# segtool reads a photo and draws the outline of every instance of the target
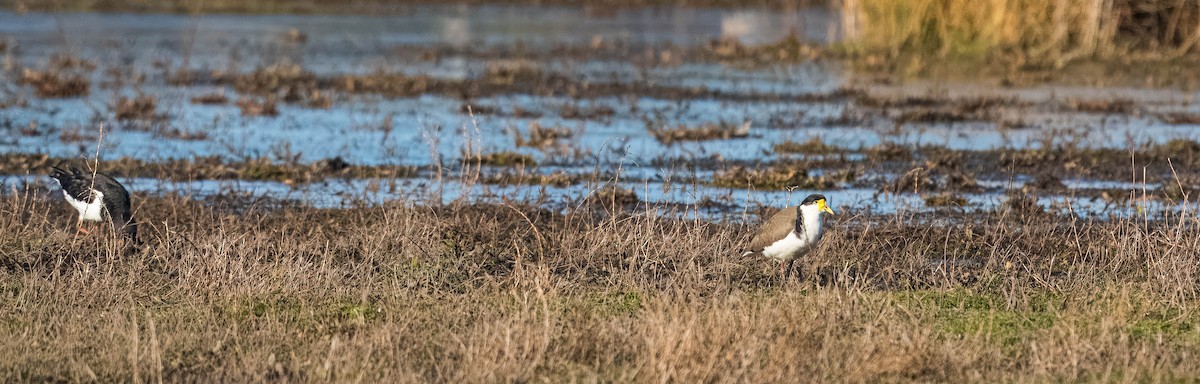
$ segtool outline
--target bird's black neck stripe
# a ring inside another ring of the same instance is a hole
[[[803,234],[805,231],[804,222],[805,224],[804,217],[804,212],[800,205],[796,207],[797,213],[794,232],[795,232],[799,235]]]

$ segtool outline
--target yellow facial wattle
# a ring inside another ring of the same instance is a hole
[[[826,204],[826,200],[822,199],[817,201],[818,207],[819,207],[819,211],[828,213],[832,215],[833,214],[837,214]]]

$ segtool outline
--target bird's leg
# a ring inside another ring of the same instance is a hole
[[[81,234],[86,235],[90,235],[90,231],[87,230],[84,226],[84,221],[80,219],[77,223],[77,231],[75,235],[76,239]]]
[[[788,276],[788,272],[790,265],[790,263],[786,261],[780,261],[780,269],[781,283],[786,283]]]
[[[792,259],[787,262],[787,270],[789,275],[794,270],[793,266],[794,268],[795,259]]]

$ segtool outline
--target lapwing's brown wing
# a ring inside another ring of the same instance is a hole
[[[769,218],[766,223],[762,225],[746,250],[750,252],[761,253],[765,247],[769,246],[775,242],[784,238],[795,229],[795,225],[798,212],[798,207],[787,207]]]

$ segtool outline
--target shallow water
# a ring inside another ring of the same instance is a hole
[[[534,51],[615,41],[632,47],[699,46],[720,37],[752,44],[771,43],[793,33],[803,41],[819,44],[835,39],[832,13],[819,7],[788,12],[769,10],[662,9],[623,10],[601,16],[575,7],[461,6],[413,6],[398,14],[380,17],[345,15],[285,15],[29,14],[0,13],[0,38],[7,42],[5,84],[15,84],[21,69],[45,66],[54,55],[68,54],[97,62],[89,97],[45,100],[34,96],[30,87],[11,85],[0,88],[0,100],[24,100],[28,103],[0,110],[6,138],[0,140],[0,151],[88,157],[95,151],[95,140],[64,141],[62,133],[77,130],[94,137],[101,122],[105,127],[102,158],[132,157],[150,160],[216,155],[234,159],[265,157],[306,162],[338,157],[355,164],[394,164],[424,166],[455,163],[467,153],[513,151],[533,155],[547,171],[564,170],[577,174],[621,172],[642,201],[658,204],[693,204],[698,201],[717,201],[733,212],[756,204],[781,205],[811,191],[768,192],[670,184],[670,180],[701,175],[707,171],[662,169],[650,165],[658,158],[716,159],[749,163],[780,158],[771,148],[782,141],[804,142],[813,139],[852,150],[887,143],[940,145],[958,149],[1035,148],[1066,139],[1094,147],[1126,148],[1129,144],[1199,137],[1195,125],[1168,125],[1153,117],[1159,112],[1198,112],[1193,93],[1180,91],[1037,86],[1026,88],[983,87],[969,84],[919,83],[869,87],[872,94],[917,96],[936,93],[975,97],[1003,97],[1027,102],[1026,106],[997,106],[997,114],[1033,125],[1028,128],[998,128],[996,122],[910,123],[897,126],[886,114],[830,124],[855,109],[846,100],[796,101],[788,97],[827,94],[856,81],[835,63],[823,61],[749,69],[710,61],[649,65],[635,60],[555,57],[535,63],[539,68],[582,80],[717,90],[721,97],[676,100],[647,97],[553,97],[516,93],[474,98],[471,105],[492,107],[503,113],[465,115],[460,98],[435,95],[399,98],[370,95],[336,95],[329,110],[280,103],[278,117],[244,117],[232,101],[240,97],[231,86],[168,86],[164,76],[172,69],[247,71],[280,62],[294,63],[318,75],[360,74],[381,71],[448,79],[472,78],[505,61],[482,58],[468,52],[518,48]],[[324,206],[337,206],[372,184],[393,183],[374,180],[331,181],[295,188],[276,183],[203,181],[182,183],[129,179],[131,190],[207,194],[223,190],[242,190]],[[154,95],[171,128],[207,135],[201,140],[185,140],[129,128],[114,120],[112,106],[118,96]],[[589,187],[503,186],[467,186],[449,183],[441,187],[441,199],[505,197],[530,200],[577,201],[588,193]],[[750,124],[746,138],[662,144],[647,132],[648,125],[698,126],[711,123]],[[842,188],[834,193],[847,207],[888,213],[927,209],[919,195],[878,196],[873,189]],[[1070,99],[1134,99],[1143,111],[1133,115],[1068,112],[1050,106]],[[515,135],[526,135],[531,123],[568,128],[574,135],[553,148],[516,147]],[[366,201],[428,198],[431,180],[403,180],[394,192],[371,195]],[[1068,206],[1079,215],[1110,215],[1112,206],[1070,197],[1050,197],[1039,202],[1046,207]],[[611,116],[587,119],[561,117],[562,106],[611,108]],[[971,209],[993,209],[1006,199],[998,192],[967,195]],[[189,99],[214,92],[228,95],[232,102],[220,105],[194,105]],[[413,50],[450,47],[468,53],[422,58]],[[1089,185],[1093,180],[1068,181],[1069,188],[1135,188],[1131,184]],[[110,69],[141,75],[143,80],[114,83],[106,72]],[[293,28],[306,34],[304,43],[286,37]],[[33,123],[40,128],[36,135],[18,133]],[[517,108],[536,117],[514,117]]]
[[[614,186],[634,192],[640,202],[632,209],[653,211],[671,216],[729,221],[753,220],[747,212],[763,207],[793,206],[810,193],[827,193],[832,207],[840,214],[852,219],[859,215],[910,215],[935,212],[971,213],[1004,212],[1007,197],[994,193],[963,194],[967,204],[954,207],[931,207],[925,204],[924,195],[879,193],[871,189],[847,188],[833,192],[814,190],[766,191],[708,187],[677,183],[607,179],[572,187],[477,184],[453,178],[439,183],[430,179],[350,179],[291,185],[278,182],[236,180],[175,182],[143,178],[131,178],[122,180],[131,191],[180,196],[196,199],[209,199],[227,196],[246,202],[274,200],[325,208],[370,207],[401,200],[414,204],[436,204],[466,201],[506,204],[535,204],[565,212],[579,208],[602,189]],[[1037,197],[1037,203],[1046,213],[1095,219],[1143,217],[1166,218],[1195,214],[1200,204],[1179,204],[1158,200],[1142,202],[1113,202],[1069,194]],[[52,199],[59,199],[58,186],[46,176],[0,176],[0,196],[27,191]]]

